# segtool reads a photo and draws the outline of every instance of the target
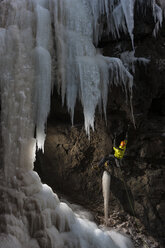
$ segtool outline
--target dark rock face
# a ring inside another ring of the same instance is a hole
[[[149,232],[155,237],[163,243],[164,242],[165,216],[165,172],[164,168],[165,162],[165,30],[165,24],[156,40],[150,35],[153,29],[152,16],[140,21],[135,17],[135,57],[144,57],[150,59],[150,63],[145,66],[140,63],[136,64],[135,68],[133,94],[133,101],[134,115],[136,123],[136,129],[131,125],[129,132],[127,153],[123,161],[122,173],[115,167],[112,176],[111,189],[112,193],[111,198],[111,209],[122,208],[127,212],[139,218]],[[92,169],[93,166],[97,165],[101,158],[108,154],[112,153],[112,146],[114,135],[116,132],[118,143],[122,139],[127,128],[127,124],[132,121],[129,104],[126,104],[124,94],[120,88],[111,87],[109,94],[109,99],[107,109],[107,126],[103,117],[96,113],[95,133],[91,132],[90,141],[84,132],[82,108],[78,102],[75,112],[75,127],[71,126],[70,119],[66,107],[61,107],[61,101],[56,92],[52,98],[52,107],[50,117],[48,123],[47,137],[45,147],[45,154],[38,153],[35,167],[42,179],[56,190],[71,196],[74,199],[85,204],[90,202],[98,204],[103,202],[101,190],[101,180],[102,172]],[[101,41],[99,45],[103,50],[105,56],[115,56],[125,50],[130,48],[130,42],[126,40],[122,41],[112,42],[107,38]],[[127,197],[128,192],[135,212],[133,212]],[[123,177],[127,185],[127,192],[123,183]]]

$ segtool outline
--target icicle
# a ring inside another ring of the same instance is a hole
[[[51,83],[51,57],[49,51],[50,47],[51,29],[50,12],[46,9],[42,7],[37,4],[36,8],[37,26],[37,36],[36,34],[37,48],[35,49],[36,73],[36,85],[35,92],[36,90],[36,95],[35,99],[37,108],[36,111],[36,133],[37,145],[38,149],[42,149],[43,153],[44,151],[44,143],[46,135],[45,132],[45,123],[46,123],[50,108]],[[43,6],[45,6],[45,1],[39,1]]]
[[[91,7],[91,11],[93,16],[93,20],[94,26],[93,24],[94,34],[94,43],[97,44],[100,39],[101,36],[103,32],[103,24],[99,20],[103,14],[106,18],[107,22],[106,22],[108,27],[107,34],[109,34],[110,30],[109,22],[110,14],[110,5],[109,0],[92,0],[90,1],[89,2]],[[110,3],[113,4],[113,1]]]
[[[108,211],[109,205],[110,189],[110,184],[111,178],[110,174],[106,171],[104,171],[102,179],[102,186],[104,201],[104,209],[105,223],[107,226],[108,222]]]
[[[100,98],[100,89],[99,91],[100,77],[99,68],[92,57],[81,57],[78,62],[79,66],[80,78],[81,99],[84,110],[85,124],[85,128],[88,135],[90,134],[90,126],[94,131],[94,120],[95,110]]]
[[[48,51],[41,47],[37,47],[35,50],[36,68],[36,108],[37,106],[36,112],[37,110],[36,123],[37,127],[36,128],[36,136],[38,149],[42,149],[43,152],[44,150],[44,143],[46,134],[45,133],[45,125],[50,108],[50,104],[51,86],[51,59],[50,55]]]
[[[125,89],[128,85],[129,88],[132,88],[133,84],[133,77],[129,72],[124,66],[121,60],[117,58],[114,58],[104,57],[104,59],[106,62],[110,71],[110,80],[111,84],[115,84],[117,86],[121,86]]]
[[[117,5],[114,9],[112,13],[113,17],[113,22],[114,24],[112,28],[111,27],[111,31],[112,35],[116,38],[119,38],[120,36],[120,31],[124,31],[122,32],[127,33],[127,28],[124,14],[123,9],[121,4]]]
[[[156,3],[153,7],[153,13],[156,25],[155,23],[155,27],[153,31],[153,34],[156,38],[157,32],[158,34],[159,29],[162,25],[163,19],[163,15],[162,10]]]
[[[131,39],[133,50],[134,48],[133,32],[134,26],[134,5],[135,1],[133,0],[120,0],[120,2],[112,0],[113,1],[105,0],[93,0],[91,1],[90,2],[91,8],[94,20],[94,40],[95,44],[98,44],[98,42],[103,33],[103,31],[106,32],[103,29],[103,25],[100,22],[101,16],[103,16],[106,18],[107,30],[106,29],[107,36],[110,32],[116,39],[116,37],[120,37],[120,31],[122,31],[125,33],[129,33]]]
[[[134,39],[133,35],[134,23],[134,6],[135,0],[121,0],[121,2],[122,6],[126,21],[129,35],[130,35],[131,40],[133,49],[134,51]]]
[[[106,110],[108,98],[108,94],[109,78],[109,68],[106,61],[104,56],[100,55],[97,55],[96,60],[99,68],[100,76],[100,83],[101,81],[100,86],[101,96],[100,103],[101,105],[101,101],[102,99],[103,109],[104,113],[105,121],[107,121]],[[98,104],[99,106],[99,101]],[[100,111],[101,113],[101,110]]]

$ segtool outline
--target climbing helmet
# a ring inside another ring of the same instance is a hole
[[[123,149],[125,147],[126,143],[125,141],[121,141],[120,145]]]

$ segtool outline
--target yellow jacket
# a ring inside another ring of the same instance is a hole
[[[113,147],[114,151],[115,151],[114,156],[118,159],[122,159],[124,155],[126,149],[126,145],[123,147],[119,146],[119,148]],[[127,145],[127,140],[124,140],[126,143]]]

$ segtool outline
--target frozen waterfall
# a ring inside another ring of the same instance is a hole
[[[65,100],[73,123],[74,115],[74,109],[77,98],[81,101],[84,113],[86,133],[90,136],[90,129],[94,129],[95,111],[98,106],[102,105],[106,119],[106,108],[108,97],[108,89],[111,84],[121,86],[125,92],[132,94],[133,77],[119,58],[104,57],[96,47],[103,33],[111,34],[115,37],[120,37],[120,31],[128,33],[133,46],[134,13],[134,0],[125,1],[105,0],[2,0],[0,4],[0,67],[1,131],[3,155],[0,173],[0,193],[1,197],[0,202],[1,207],[0,218],[0,247],[11,248],[94,248],[129,248],[133,246],[129,240],[120,234],[99,229],[95,224],[75,214],[67,204],[61,203],[50,187],[42,184],[38,175],[33,170],[36,148],[44,150],[44,144],[46,133],[46,123],[50,108],[50,97],[53,86],[57,87],[61,93],[63,105]],[[156,25],[155,34],[161,24],[164,4],[157,6],[154,0],[149,3],[153,5],[153,14]],[[102,16],[108,24],[105,31],[100,21]],[[143,1],[139,0],[141,6]]]

